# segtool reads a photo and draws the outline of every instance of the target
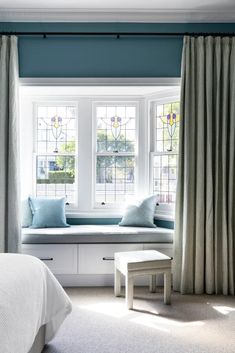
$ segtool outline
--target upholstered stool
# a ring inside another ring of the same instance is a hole
[[[133,309],[133,295],[134,277],[140,275],[150,275],[150,291],[155,293],[156,289],[156,275],[160,273],[164,274],[164,304],[170,304],[171,298],[171,258],[157,251],[153,250],[144,250],[142,251],[137,251],[121,252],[115,253],[114,263],[115,267],[115,279],[114,288],[115,296],[120,296],[121,286],[121,274],[125,275],[125,287],[126,305],[128,309]]]

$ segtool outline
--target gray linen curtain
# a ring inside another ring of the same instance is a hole
[[[0,39],[0,252],[18,252],[20,245],[20,207],[19,187],[20,183],[19,172],[19,147],[18,136],[19,132],[18,105],[18,59],[17,38],[14,36],[2,36]]]
[[[179,163],[176,208],[176,220],[174,266],[174,289],[183,293],[210,293],[234,294],[235,278],[235,38],[210,37],[184,37],[184,43],[182,61],[181,114]]]

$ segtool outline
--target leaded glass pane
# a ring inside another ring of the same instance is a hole
[[[126,195],[133,195],[135,190],[134,186],[135,180],[135,157],[129,156],[97,156],[96,171],[96,202],[101,203],[118,203],[126,201]]]
[[[37,109],[37,134],[36,145],[37,149],[36,166],[36,196],[48,198],[63,197],[67,197],[67,201],[70,203],[74,203],[75,182],[75,157],[76,135],[76,108],[72,106],[39,106]]]
[[[154,108],[155,114],[154,118],[155,120],[155,154],[153,158],[153,192],[157,194],[157,199],[159,203],[163,203],[174,204],[175,202],[176,191],[177,173],[178,146],[179,142],[179,132],[180,116],[179,114],[180,104],[177,100],[176,102],[170,102],[163,104],[159,104]]]
[[[38,153],[54,153],[75,152],[75,139],[76,135],[75,124],[75,107],[69,106],[64,106],[50,107],[52,106],[41,107],[39,106],[37,110],[37,149]]]
[[[157,152],[177,152],[178,150],[179,125],[180,118],[179,114],[179,110],[180,106],[179,102],[171,102],[173,103],[168,103],[157,106],[156,113],[156,148]]]
[[[126,106],[101,106],[96,109],[97,119],[97,152],[135,152],[135,147],[136,121],[136,107]]]
[[[124,105],[102,105],[96,107],[97,128],[96,133],[97,137],[96,146],[97,150],[96,169],[96,194],[95,198],[97,203],[105,204],[108,203],[120,203],[125,201],[127,196],[134,194],[135,157],[134,157],[136,142],[136,107]],[[124,155],[113,155],[115,154],[126,154]]]
[[[172,154],[170,155],[155,155],[153,158],[153,191],[157,196],[157,201],[160,203],[169,203],[171,204],[175,202],[176,187],[177,177],[177,167],[176,163],[177,159],[177,154]]]
[[[36,167],[37,179],[36,196],[53,198],[58,197],[63,197],[67,196],[67,201],[71,203],[74,202],[74,194],[75,172],[75,156],[45,155],[41,155],[36,157]]]
[[[37,181],[36,194],[37,196],[53,198],[56,197],[62,197],[67,196],[67,202],[74,202],[74,194],[75,172],[75,156],[69,156],[41,155],[37,156],[36,163]]]

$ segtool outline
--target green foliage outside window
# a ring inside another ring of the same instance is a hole
[[[59,155],[55,157],[55,170],[49,170],[48,173],[47,178],[38,178],[37,181],[38,184],[73,184],[75,181],[75,157],[71,155],[60,155],[64,153],[69,153],[73,154],[75,151],[75,141],[70,141],[65,144],[61,144],[58,153]],[[134,159],[131,157],[118,156],[118,153],[117,156],[101,156],[97,157],[97,172],[96,174],[97,182],[105,183],[104,169],[111,168],[115,166],[117,173],[120,167],[120,174],[123,168],[129,170],[130,176],[133,172],[134,165],[133,163]],[[118,142],[114,140],[114,138],[109,137],[108,142],[106,139],[106,135],[102,132],[97,132],[97,139],[98,143],[102,142],[105,146],[104,151],[112,151],[118,147],[118,151],[133,152],[135,146],[134,142],[126,140],[124,136],[121,135],[118,140]],[[110,179],[105,181],[110,183],[112,178],[106,174],[106,179]],[[100,153],[101,146],[102,145],[98,145],[98,150]]]
[[[73,184],[75,180],[75,158],[74,156],[66,155],[58,155],[55,159],[54,170],[49,170],[48,173],[47,178],[38,178],[37,181],[38,184]],[[58,153],[71,153],[71,154],[75,152],[75,141],[70,141],[65,144],[61,144]]]
[[[117,152],[117,156],[98,156],[96,162],[96,179],[97,183],[113,183],[113,173],[115,173],[117,179],[121,179],[125,178],[125,173],[128,179],[133,181],[134,177],[134,157],[130,156],[118,156],[118,152],[133,152],[135,148],[135,143],[126,139],[124,135],[120,135],[117,142],[111,134],[107,135],[105,132],[98,131],[97,136],[97,148],[98,152]]]

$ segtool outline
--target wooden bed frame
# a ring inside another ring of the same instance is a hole
[[[39,329],[38,333],[35,338],[33,345],[29,353],[42,353],[43,347],[44,349],[45,341],[45,325]]]

